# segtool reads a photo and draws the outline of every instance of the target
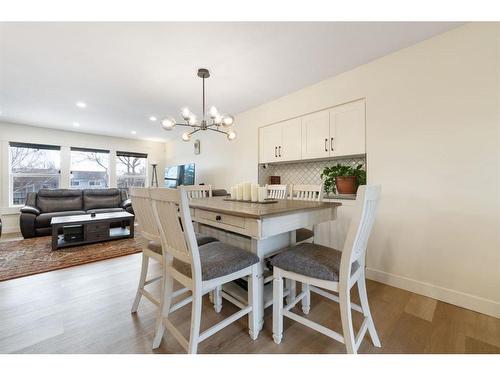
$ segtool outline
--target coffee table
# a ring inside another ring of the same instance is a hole
[[[93,218],[90,214],[53,217],[51,220],[52,230],[52,250],[67,247],[126,238],[134,238],[134,215],[127,212],[114,212],[112,213],[98,213]],[[81,226],[81,235],[78,239],[69,241],[65,240],[64,235],[58,235],[59,229],[68,226]],[[115,228],[110,227],[111,223],[115,223],[121,220],[124,226]],[[124,225],[128,223],[128,228]]]

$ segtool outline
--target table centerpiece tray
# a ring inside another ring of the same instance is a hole
[[[248,203],[263,204],[278,203],[278,200],[269,198],[264,200],[265,201],[260,201],[242,200],[238,200],[229,198],[225,198],[222,200],[226,201],[237,202]]]

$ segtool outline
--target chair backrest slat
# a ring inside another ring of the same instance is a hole
[[[196,263],[199,265],[199,255],[189,208],[187,193],[182,186],[177,189],[159,188],[154,188],[150,189],[154,215],[158,228],[164,253],[168,254],[184,262],[191,264]]]
[[[363,185],[358,188],[356,200],[356,212],[352,219],[344,245],[342,253],[341,268],[341,273],[344,272],[344,275],[350,275],[350,266],[357,261],[360,265],[364,267],[368,241],[374,223],[380,195],[381,187],[373,185]]]
[[[317,201],[322,201],[323,197],[323,185],[322,184],[318,185],[290,185],[290,199],[302,200]]]
[[[268,198],[277,199],[286,199],[287,195],[287,184],[283,184],[279,185],[277,184],[269,185],[270,184],[266,185],[266,189],[268,193]]]
[[[160,241],[160,238],[151,203],[150,193],[148,188],[131,188],[130,197],[132,201],[132,206],[134,210],[135,218],[138,224],[138,230],[145,239],[155,241]]]
[[[203,198],[212,197],[212,189],[211,185],[190,185],[186,186],[182,186],[183,188],[186,192],[189,199],[196,199]]]

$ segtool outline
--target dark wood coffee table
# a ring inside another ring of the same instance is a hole
[[[93,218],[90,214],[54,217],[51,219],[52,231],[52,250],[71,246],[75,246],[107,241],[126,238],[134,238],[134,215],[127,212],[116,212],[112,213],[105,213],[97,214]],[[76,239],[68,241],[64,239],[64,234],[60,235],[58,233],[59,229],[69,226],[76,227],[81,225],[81,235]],[[110,227],[111,223],[115,223],[121,220],[124,226],[115,228]]]

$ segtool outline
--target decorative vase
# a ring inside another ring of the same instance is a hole
[[[335,177],[336,182],[336,186],[338,194],[356,194],[357,188],[357,180],[356,176],[343,176],[341,177]]]

